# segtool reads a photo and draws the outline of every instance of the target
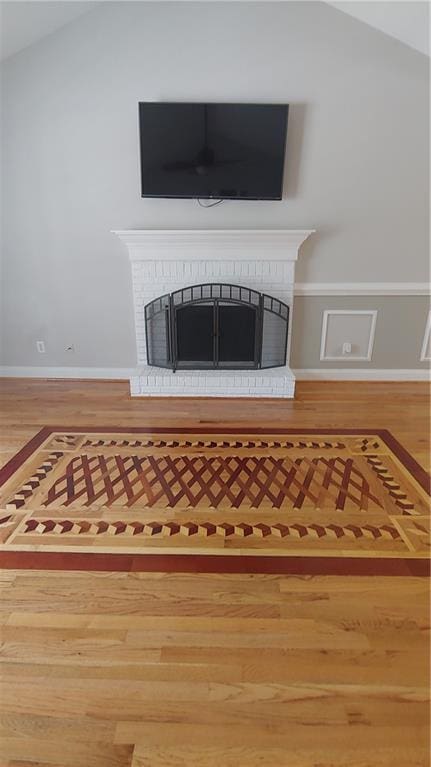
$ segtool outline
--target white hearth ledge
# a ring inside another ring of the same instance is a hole
[[[176,372],[148,366],[143,366],[130,379],[132,396],[170,396],[177,397],[181,396],[248,397],[273,397],[290,398],[294,397],[295,377],[290,369],[286,367],[254,370],[237,370],[233,371],[225,370],[177,370]]]
[[[119,230],[113,231],[126,246],[131,264],[137,349],[138,372],[130,378],[132,396],[143,396],[294,397],[295,377],[289,366],[294,288],[295,265],[301,245],[314,230],[258,229],[260,230]],[[188,286],[211,282],[241,285],[275,297],[289,306],[290,312],[286,366],[272,369],[228,371],[222,370],[188,371],[184,370],[170,371],[148,365],[146,347],[145,306],[154,299]]]

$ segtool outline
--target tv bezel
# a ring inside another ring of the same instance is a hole
[[[273,102],[214,102],[208,101],[204,102],[198,101],[162,101],[149,100],[138,102],[138,132],[140,159],[140,177],[141,199],[188,199],[199,200],[254,201],[281,201],[283,197],[287,144],[289,109],[289,103]],[[152,194],[144,193],[143,163],[142,142],[142,119],[141,106],[146,104],[156,104],[177,105],[184,104],[225,106],[226,105],[255,106],[259,107],[272,106],[284,107],[285,111],[285,118],[283,142],[283,152],[280,194],[276,196],[239,196],[239,195],[224,197],[220,197],[216,195],[206,195]]]

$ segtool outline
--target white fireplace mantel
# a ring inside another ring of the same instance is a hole
[[[155,258],[166,260],[178,259],[182,250],[186,260],[223,259],[234,258],[242,260],[250,260],[254,258],[297,261],[300,246],[314,230],[297,230],[275,229],[242,230],[112,230],[127,247],[130,260],[151,260]]]
[[[131,379],[131,394],[137,396],[214,396],[293,397],[295,380],[289,364],[295,265],[301,245],[314,230],[261,229],[233,230],[117,230],[113,231],[126,246],[131,260],[137,349],[138,371]],[[192,285],[210,282],[238,284],[271,295],[289,305],[290,311],[286,366],[270,369],[248,370],[180,370],[176,372],[147,365],[146,348],[145,306],[158,297]]]

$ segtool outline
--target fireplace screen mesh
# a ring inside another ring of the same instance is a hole
[[[159,297],[145,307],[147,350],[148,364],[160,367],[178,369],[245,369],[277,367],[285,365],[286,360],[289,308],[286,304],[272,297],[242,286],[214,283],[187,287],[173,293]]]
[[[167,294],[155,300],[145,307],[146,330],[147,346],[147,356],[149,364],[158,367],[172,367],[172,360],[170,350],[170,296]]]

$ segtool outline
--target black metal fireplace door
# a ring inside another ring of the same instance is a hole
[[[286,365],[286,358],[289,316],[288,305],[272,297],[242,286],[216,283],[210,283],[185,288],[159,297],[145,306],[146,339],[148,364],[162,368],[199,370],[204,369],[229,369],[234,370],[268,368]]]

